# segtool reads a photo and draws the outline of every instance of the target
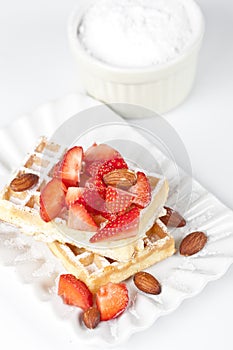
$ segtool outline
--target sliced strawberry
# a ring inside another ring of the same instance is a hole
[[[134,203],[139,206],[139,207],[144,208],[150,203],[151,199],[151,189],[150,184],[146,176],[143,172],[138,172],[137,175],[137,183],[133,186],[131,187],[129,191],[135,195],[133,202]]]
[[[120,153],[110,146],[106,144],[100,144],[98,145],[95,143],[86,151],[84,155],[84,159],[87,164],[89,163],[96,162],[102,162],[102,163],[108,160],[114,159],[118,157],[121,157]]]
[[[69,187],[66,194],[65,201],[67,206],[69,206],[75,203],[76,202],[82,197],[85,190],[83,187]]]
[[[97,175],[99,169],[104,162],[102,161],[93,161],[95,162],[87,163],[86,164],[85,172],[89,175],[93,176]]]
[[[98,228],[96,224],[91,216],[83,205],[78,203],[74,203],[76,204],[71,205],[69,209],[68,223],[68,227],[72,228],[73,229],[82,231],[95,232]]]
[[[66,189],[64,185],[59,179],[55,178],[53,178],[43,189],[41,192],[40,199],[40,215],[42,219],[46,222],[48,222],[52,220],[58,216],[64,206],[65,202],[65,191]]]
[[[118,169],[128,169],[128,165],[126,163],[123,158],[114,158],[116,159],[112,159],[105,162],[103,164],[99,169],[98,172],[98,176],[102,178],[103,178],[103,176],[112,171]]]
[[[84,173],[80,174],[79,188],[80,187],[85,187],[86,183],[90,178],[90,176],[85,173]]]
[[[129,299],[127,287],[124,283],[111,283],[110,281],[107,285],[101,286],[96,295],[96,303],[101,315],[101,320],[104,321],[110,320],[119,316],[124,312],[127,307]]]
[[[98,214],[102,213],[104,206],[105,202],[98,190],[95,189],[91,190],[87,189],[84,191],[82,203],[90,213],[94,214]]]
[[[97,175],[94,177],[92,177],[86,182],[85,187],[89,190],[93,190],[98,191],[99,194],[104,200],[106,191],[106,186],[103,181],[101,177]]]
[[[140,210],[136,206],[129,210],[129,211],[122,215],[117,216],[115,220],[114,221],[110,221],[106,226],[101,229],[99,229],[97,233],[93,236],[91,237],[90,242],[93,243],[105,240],[117,240],[131,237],[136,236],[138,232],[139,218]]]
[[[101,213],[104,206],[104,201],[105,197],[106,187],[104,183],[100,177],[96,176],[91,178],[86,182],[85,187],[85,191],[83,195],[84,203],[83,203],[89,212],[93,214],[99,214]]]
[[[97,215],[92,215],[92,217],[98,227],[99,227],[107,222],[107,219],[101,215],[99,214],[95,214]]]
[[[60,171],[61,171],[61,178],[64,184],[68,187],[73,186],[77,186],[80,179],[80,172],[82,167],[83,151],[82,147],[75,146],[67,151],[63,158]]]
[[[93,296],[89,289],[88,288],[85,283],[78,279],[73,275],[71,274],[64,274],[60,276],[58,288],[58,295],[62,296],[64,303],[82,308],[84,311],[86,310],[93,305]]]
[[[106,195],[105,202],[106,210],[110,213],[115,213],[124,212],[131,204],[134,198],[134,195],[126,191],[110,186],[108,186],[106,190]]]
[[[58,217],[66,221],[67,223],[68,217],[68,208],[65,206],[64,206],[59,214],[59,216]]]
[[[101,214],[103,217],[109,221],[115,221],[118,215],[116,214],[118,213],[111,213],[107,212],[105,206],[104,209]]]

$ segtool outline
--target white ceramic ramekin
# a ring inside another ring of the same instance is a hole
[[[165,64],[152,67],[135,69],[123,68],[118,68],[102,62],[90,55],[83,47],[79,41],[78,34],[78,28],[85,12],[94,0],[86,0],[84,5],[79,7],[72,15],[69,21],[68,28],[68,34],[70,46],[76,61],[79,75],[88,94],[101,101],[108,103],[125,103],[143,106],[156,112],[162,114],[172,109],[184,101],[191,89],[194,81],[199,51],[201,46],[204,32],[204,19],[199,7],[193,0],[179,0],[187,7],[191,22],[195,23],[195,35],[193,40],[185,51],[176,59]]]

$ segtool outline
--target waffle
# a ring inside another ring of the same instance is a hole
[[[155,219],[158,218],[167,198],[168,190],[168,185],[166,180],[157,177],[151,176],[150,181],[152,189],[152,200],[150,204],[143,213],[140,219],[140,226],[143,234],[135,241],[131,241],[123,246],[99,248],[95,246],[89,246],[78,244],[72,239],[72,235],[64,235],[65,222],[61,218],[55,219],[56,223],[52,222],[46,223],[40,218],[39,209],[39,202],[40,192],[44,185],[51,179],[54,166],[61,158],[66,150],[60,145],[48,141],[43,136],[39,141],[33,152],[27,156],[22,165],[13,175],[13,179],[24,173],[31,173],[39,176],[39,181],[32,189],[21,192],[14,192],[10,186],[10,182],[4,187],[0,194],[0,220],[5,221],[17,227],[24,233],[35,237],[35,239],[46,242],[53,253],[61,259],[68,271],[85,281],[88,286],[93,290],[103,283],[109,281],[118,281],[123,280],[136,272],[145,268],[173,254],[174,252],[174,240],[166,231],[165,226],[158,220],[154,226]],[[155,230],[154,234],[151,230]]]
[[[100,286],[104,285],[109,282],[117,283],[125,280],[139,271],[143,270],[162,260],[163,260],[174,254],[175,250],[174,243],[174,239],[166,232],[166,228],[159,219],[146,234],[142,241],[141,247],[135,250],[133,255],[130,261],[122,262],[113,260],[82,248],[79,248],[70,244],[62,244],[56,241],[48,244],[50,249],[62,262],[67,271],[86,283],[90,290],[94,293],[98,290]]]

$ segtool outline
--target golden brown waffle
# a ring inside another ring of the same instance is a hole
[[[161,260],[166,258],[174,253],[174,240],[166,231],[165,226],[159,221],[153,226],[154,220],[149,210],[145,211],[141,219],[141,223],[147,228],[144,235],[136,241],[121,247],[100,249],[95,247],[90,247],[74,244],[73,240],[64,235],[64,221],[60,220],[55,224],[52,222],[46,223],[40,218],[39,211],[39,201],[40,191],[44,184],[50,180],[52,175],[54,165],[60,160],[65,151],[61,146],[47,141],[46,137],[41,139],[33,152],[27,156],[21,167],[13,174],[13,178],[25,173],[32,173],[39,176],[39,181],[32,189],[21,192],[16,192],[11,189],[10,182],[5,186],[0,195],[0,219],[18,227],[24,233],[28,235],[33,235],[37,240],[41,240],[47,243],[52,252],[60,258],[68,271],[85,281],[89,287],[93,290],[102,284],[108,281],[118,282],[127,278],[136,272],[145,268]],[[150,181],[155,194],[153,201],[150,205],[152,210],[161,211],[167,197],[168,189],[167,182],[151,176]],[[149,229],[152,225],[154,229]]]
[[[57,163],[66,150],[59,145],[48,142],[46,138],[42,137],[39,141],[33,152],[27,156],[21,166],[12,176],[8,184],[3,189],[0,194],[0,220],[5,221],[19,228],[24,234],[35,236],[36,239],[46,241],[52,241],[56,239],[64,243],[64,238],[57,228],[52,222],[46,223],[40,218],[39,211],[39,203],[40,191],[44,184],[50,180],[53,166]],[[39,181],[33,188],[20,192],[16,192],[11,189],[10,184],[11,180],[25,173],[31,173],[39,176]]]
[[[41,240],[47,242],[59,241],[61,243],[69,243],[73,244],[73,239],[68,235],[64,235],[65,230],[69,230],[62,219],[56,219],[56,224],[53,222],[46,223],[40,218],[39,211],[39,201],[40,191],[44,184],[50,180],[52,175],[55,164],[60,160],[66,149],[59,145],[49,142],[46,138],[42,137],[39,141],[33,152],[27,156],[22,165],[13,175],[12,178],[18,177],[20,175],[26,173],[32,173],[39,176],[39,183],[31,189],[21,192],[16,192],[11,189],[10,184],[11,179],[2,191],[0,195],[0,219],[18,227],[24,233],[28,235],[33,235],[37,240]],[[149,177],[153,191],[152,201],[149,206],[145,209],[140,221],[140,225],[143,229],[144,233],[151,227],[164,205],[168,194],[168,185],[166,181],[155,177]],[[120,261],[129,261],[137,248],[142,244],[141,240],[124,245],[124,246],[106,249],[92,246],[88,247],[80,241],[79,247],[83,247],[101,255]],[[84,238],[88,235],[84,232]]]
[[[174,254],[175,250],[174,239],[166,232],[166,228],[159,219],[157,221],[142,240],[142,244],[140,248],[136,249],[130,261],[122,262],[116,261],[92,252],[90,252],[83,248],[78,248],[75,246],[68,244],[62,244],[58,242],[49,243],[49,248],[62,262],[67,271],[73,274],[78,278],[85,282],[92,292],[96,292],[100,286],[109,282],[118,283],[128,278],[138,272],[147,268],[160,261],[165,259]]]

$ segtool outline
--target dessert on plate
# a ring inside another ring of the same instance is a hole
[[[159,218],[165,214],[164,209],[168,193],[168,184],[165,178],[154,174],[147,174],[141,169],[133,169],[117,150],[106,144],[94,144],[88,149],[84,151],[80,145],[67,149],[42,137],[32,153],[27,156],[22,165],[14,174],[0,194],[0,220],[7,222],[19,228],[22,232],[46,243],[50,249],[62,262],[68,272],[86,284],[91,292],[97,292],[101,287],[111,283],[118,283],[140,271],[172,255],[175,251],[174,239],[169,235],[166,227]]]

